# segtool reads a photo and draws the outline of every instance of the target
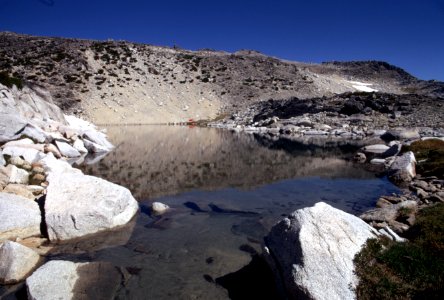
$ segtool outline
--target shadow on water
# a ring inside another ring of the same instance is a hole
[[[253,254],[250,263],[235,272],[216,278],[215,283],[226,289],[230,298],[234,300],[255,299],[273,299],[277,300],[284,299],[278,292],[272,272],[268,265],[263,258],[263,257],[257,254]]]

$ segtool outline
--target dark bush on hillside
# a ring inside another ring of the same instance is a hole
[[[404,146],[402,151],[411,151],[415,154],[415,158],[417,159],[418,163],[416,168],[418,173],[424,176],[437,176],[444,179],[444,141],[437,139],[427,139],[429,140],[417,141],[413,142],[410,146]]]
[[[13,77],[8,75],[8,73],[4,72],[0,72],[0,83],[10,88],[14,85],[19,89],[22,89],[23,87],[23,83],[21,79],[19,78]]]

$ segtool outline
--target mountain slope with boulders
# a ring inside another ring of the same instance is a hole
[[[384,62],[373,61],[357,62],[331,62],[316,64],[287,61],[264,55],[255,51],[246,50],[230,53],[207,49],[195,51],[147,45],[121,41],[99,41],[75,39],[40,37],[4,32],[0,32],[0,74],[28,86],[39,86],[49,91],[56,104],[67,113],[73,113],[97,123],[162,123],[204,119],[209,120],[224,116],[245,108],[252,104],[270,99],[304,99],[330,97],[339,94],[360,91],[377,91],[396,95],[409,94],[426,95],[432,97],[444,97],[444,84],[440,82],[419,80],[401,69]]]

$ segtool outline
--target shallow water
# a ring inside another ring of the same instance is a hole
[[[228,291],[211,281],[240,269],[249,263],[254,250],[260,252],[260,244],[263,237],[275,222],[296,209],[313,205],[320,200],[351,213],[357,214],[372,207],[379,196],[398,191],[385,178],[380,178],[345,160],[355,151],[355,146],[342,143],[340,147],[330,142],[317,142],[317,147],[309,141],[297,142],[263,140],[257,136],[214,129],[158,126],[108,127],[108,135],[117,148],[97,164],[83,167],[83,171],[128,187],[140,203],[141,209],[126,245],[89,252],[85,259],[90,260],[107,260],[134,272],[119,294],[119,298],[138,299],[228,299]],[[169,205],[173,210],[161,217],[151,217],[148,207],[152,201],[159,201]]]
[[[108,233],[90,243],[80,244],[59,250],[76,255],[53,253],[52,259],[64,258],[85,261],[109,261],[122,268],[125,274],[125,283],[119,294],[119,299],[229,299],[228,291],[213,281],[221,282],[220,277],[239,270],[249,264],[255,251],[261,252],[260,243],[273,224],[296,209],[313,205],[317,202],[323,201],[351,213],[357,214],[372,207],[379,196],[398,191],[395,187],[383,178],[379,178],[346,160],[360,146],[323,140],[288,141],[263,139],[257,136],[215,129],[159,126],[131,126],[127,127],[108,127],[108,136],[117,148],[97,164],[80,166],[84,172],[101,177],[129,188],[140,203],[141,210],[134,222],[124,229],[116,233]],[[160,217],[150,216],[149,206],[152,201],[159,201],[173,208],[166,214]]]

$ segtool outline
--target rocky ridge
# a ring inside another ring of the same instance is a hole
[[[255,51],[246,50],[230,53],[206,49],[195,51],[184,50],[177,47],[169,48],[119,41],[98,41],[28,36],[3,31],[0,35],[0,70],[29,84],[41,86],[49,91],[57,104],[66,112],[75,113],[97,123],[161,123],[208,119],[231,113],[255,103],[274,98],[285,99],[293,97],[305,99],[358,91],[377,91],[394,94],[415,93],[421,95],[443,96],[443,84],[435,81],[423,81],[415,78],[401,69],[384,62],[369,61],[365,62],[334,62],[319,64],[311,64],[287,61],[264,55]]]

